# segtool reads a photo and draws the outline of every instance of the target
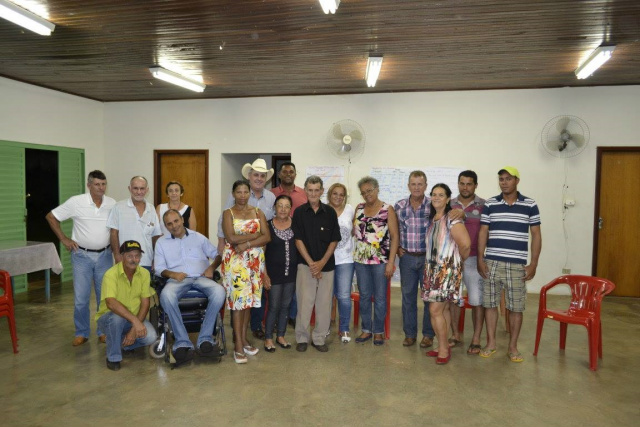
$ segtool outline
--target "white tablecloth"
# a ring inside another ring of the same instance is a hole
[[[49,242],[15,241],[0,241],[0,269],[9,272],[10,276],[14,276],[47,269],[51,269],[54,273],[59,274],[62,272],[63,268],[54,244]]]

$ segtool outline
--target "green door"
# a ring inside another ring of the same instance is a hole
[[[84,150],[62,147],[48,146],[7,141],[0,141],[0,181],[4,184],[0,186],[0,198],[3,202],[3,207],[0,211],[0,240],[26,240],[26,226],[25,217],[26,213],[25,156],[25,148],[58,151],[59,189],[59,205],[72,196],[84,193],[86,189],[84,185]],[[62,281],[72,280],[72,271],[69,252],[60,244],[61,261],[63,266]],[[26,275],[14,276],[14,289],[16,293],[27,291],[28,284]],[[61,224],[63,231],[71,237],[72,221],[68,220]]]
[[[26,240],[26,223],[25,219],[26,211],[25,158],[25,151],[24,147],[10,145],[4,142],[0,142],[0,183],[0,200],[2,200],[2,209],[0,209],[0,240]],[[24,292],[27,288],[27,275],[13,276],[14,289],[15,293]]]

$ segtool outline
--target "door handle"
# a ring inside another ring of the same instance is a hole
[[[604,221],[602,217],[599,217],[598,224],[598,230],[602,230],[603,228],[603,223]]]

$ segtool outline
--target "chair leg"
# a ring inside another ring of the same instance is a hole
[[[566,345],[567,325],[567,323],[560,322],[560,329],[559,348],[563,350],[564,350]]]
[[[536,356],[538,352],[540,340],[545,318],[541,315],[539,315],[537,324],[536,333],[535,343],[533,355]]]
[[[600,322],[598,329],[598,353],[599,359],[602,359],[602,327]]]
[[[597,353],[598,349],[597,336],[598,332],[597,331],[597,326],[593,325],[589,325],[587,328],[588,338],[589,354],[589,358],[590,370],[595,371],[597,370]]]
[[[359,298],[354,298],[352,295],[351,301],[352,299],[353,313],[353,322],[354,330],[356,330],[358,326],[359,322]]]
[[[391,286],[390,279],[387,284],[386,312],[385,321],[385,339],[389,340],[390,336],[390,308],[391,306],[390,301],[391,293],[390,288]]]

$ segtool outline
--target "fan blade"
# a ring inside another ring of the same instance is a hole
[[[341,142],[343,142],[342,141],[344,134],[340,125],[336,123],[335,125],[334,123],[333,129],[332,129],[334,137]]]
[[[571,139],[579,149],[581,147],[584,145],[585,141],[583,135],[577,134],[573,134],[572,136],[571,134]]]
[[[352,138],[353,139],[358,141],[362,141],[363,137],[362,133],[358,130],[356,129],[349,134]]]
[[[566,116],[564,116],[557,122],[556,127],[557,131],[560,133],[567,129],[566,128],[570,121],[570,118]]]
[[[546,146],[549,151],[560,151],[560,149],[562,146],[562,141],[558,140],[549,140],[546,142]]]

